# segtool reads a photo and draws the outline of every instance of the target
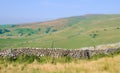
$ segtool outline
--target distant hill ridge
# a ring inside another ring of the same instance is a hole
[[[51,47],[70,48],[79,48],[87,46],[94,46],[102,44],[106,44],[120,42],[120,38],[119,40],[120,34],[119,36],[120,30],[120,14],[89,14],[81,16],[76,16],[65,18],[58,19],[50,21],[37,23],[33,24],[12,25],[1,25],[0,28],[0,48],[7,48],[12,47],[10,48],[28,47],[40,47],[47,48]]]

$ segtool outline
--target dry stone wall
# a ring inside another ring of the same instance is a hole
[[[30,55],[40,56],[39,57],[45,56],[56,57],[56,58],[61,57],[66,57],[67,56],[73,58],[79,58],[77,59],[82,58],[89,58],[93,56],[93,55],[102,54],[100,53],[108,54],[113,53],[120,50],[120,47],[115,48],[111,48],[101,49],[103,48],[99,49],[101,48],[97,49],[99,48],[87,47],[89,48],[74,49],[68,49],[54,48],[29,48],[15,49],[10,49],[0,50],[0,55],[1,57],[5,57],[9,56],[10,57],[16,57],[23,54],[31,56]]]

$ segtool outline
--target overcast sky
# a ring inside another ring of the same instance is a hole
[[[120,0],[0,0],[0,24],[11,24],[22,23],[26,23],[35,22],[44,21],[60,18],[74,16],[78,16],[86,14],[120,14]]]

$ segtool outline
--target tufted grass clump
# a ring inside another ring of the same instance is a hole
[[[102,53],[92,56],[91,59],[95,59],[96,60],[100,58],[107,57],[113,57],[120,54],[120,50],[116,51],[114,53],[106,54]]]
[[[67,63],[72,61],[74,60],[70,57],[60,57],[58,58],[46,56],[47,57],[36,57],[36,61],[40,63],[48,63],[55,64],[59,62],[60,63]]]
[[[60,63],[67,63],[72,61],[75,59],[71,59],[73,58],[67,56],[65,57],[59,57],[59,58],[47,56],[40,57],[33,55],[26,55],[22,54],[22,55],[15,57],[8,57],[8,56],[4,58],[0,57],[0,63],[2,64],[3,63],[7,63],[5,62],[10,63],[15,63],[13,62],[22,63],[28,63],[29,64],[34,62],[35,60],[39,63],[43,64],[44,63],[48,63],[55,64],[59,62]]]

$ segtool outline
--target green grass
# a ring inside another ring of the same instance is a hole
[[[106,44],[120,42],[120,38],[119,40],[120,34],[120,29],[118,29],[120,24],[120,15],[84,15],[86,16],[78,17],[73,17],[60,19],[53,21],[41,23],[32,24],[28,25],[19,25],[14,27],[10,27],[6,26],[6,28],[8,28],[12,31],[0,35],[0,49],[9,48],[14,48],[27,47],[50,48],[52,43],[52,41],[56,41],[54,43],[54,47],[57,48],[78,48],[90,46],[94,46],[102,44]],[[20,34],[17,32],[20,31],[25,34],[23,34],[21,37]],[[46,33],[46,31],[49,26],[50,29],[48,33]],[[91,33],[92,35],[97,34],[95,37],[91,36],[90,37]],[[12,36],[5,36],[8,34],[12,34]],[[52,32],[54,29],[58,31]],[[3,28],[3,26],[0,26],[0,28]],[[40,27],[40,31],[38,30]],[[27,34],[31,33],[30,34],[30,35]],[[5,29],[5,26],[4,27]]]

